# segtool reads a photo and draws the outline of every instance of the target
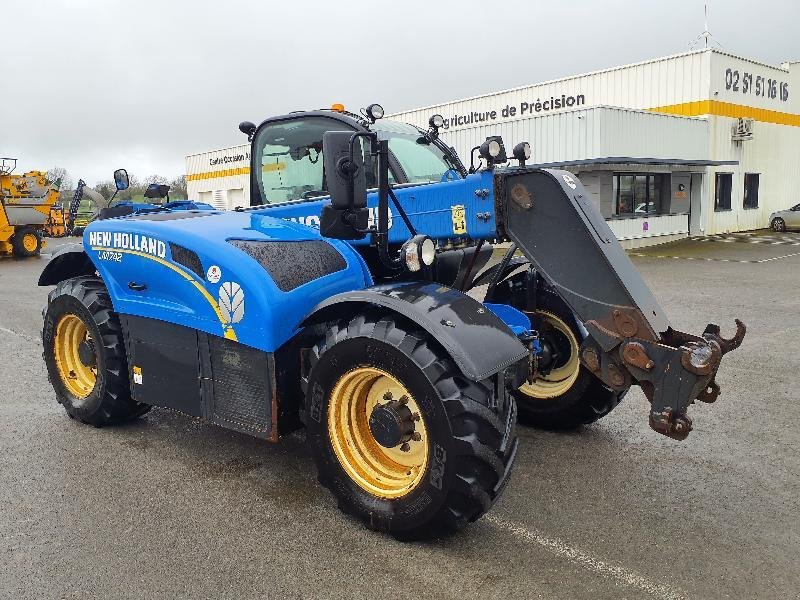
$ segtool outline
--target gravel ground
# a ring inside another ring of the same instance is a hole
[[[421,544],[404,544],[366,530],[339,512],[327,492],[317,485],[313,465],[300,433],[275,446],[161,409],[125,427],[96,429],[70,421],[56,403],[41,360],[40,322],[47,291],[34,283],[47,259],[0,259],[0,505],[1,598],[29,598],[451,598],[790,598],[800,590],[800,526],[797,519],[800,475],[796,408],[800,375],[800,248],[789,244],[757,244],[736,240],[685,242],[638,251],[633,259],[678,329],[699,333],[708,321],[719,322],[730,336],[735,316],[749,325],[744,347],[725,358],[718,378],[724,390],[717,404],[693,407],[695,430],[684,443],[666,439],[647,428],[647,402],[637,389],[606,419],[577,431],[549,433],[523,428],[515,472],[503,497],[488,516],[455,537]],[[65,243],[55,239],[46,251]]]

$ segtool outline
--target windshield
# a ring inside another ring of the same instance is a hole
[[[437,182],[462,178],[458,169],[449,156],[444,153],[438,146],[428,140],[420,130],[410,125],[390,121],[378,120],[370,128],[377,133],[379,138],[388,140],[390,150],[395,156],[406,176],[408,183],[418,183]]]

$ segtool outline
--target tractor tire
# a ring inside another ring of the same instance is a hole
[[[784,219],[778,217],[773,219],[771,223],[771,228],[776,232],[785,232],[787,228]]]
[[[375,312],[331,325],[326,335],[311,351],[304,414],[308,441],[317,466],[319,481],[335,495],[340,509],[364,522],[369,528],[385,532],[403,540],[429,538],[450,533],[478,519],[494,504],[507,481],[516,453],[515,404],[510,394],[495,394],[496,377],[474,383],[466,379],[449,356],[430,335],[395,316]]]
[[[550,430],[568,430],[592,423],[609,414],[625,396],[628,391],[616,392],[609,388],[580,363],[577,352],[586,334],[584,329],[571,310],[555,292],[547,290],[538,295],[536,310],[530,311],[524,306],[515,306],[530,316],[534,327],[543,336],[551,336],[563,355],[557,366],[545,378],[535,380],[533,384],[525,383],[513,392],[519,412],[519,424]],[[497,289],[495,301],[516,305],[513,294],[506,292],[512,289],[514,282],[508,280]],[[511,278],[521,282],[524,273]]]
[[[16,230],[11,240],[14,257],[22,258],[35,256],[40,254],[42,246],[42,234],[39,230],[29,227],[24,227]]]
[[[148,411],[151,406],[134,401],[131,397],[127,362],[121,327],[104,284],[99,278],[83,276],[62,281],[49,294],[47,307],[43,312],[43,356],[56,397],[71,418],[98,427],[126,422],[136,418]]]

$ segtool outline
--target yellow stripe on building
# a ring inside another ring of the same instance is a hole
[[[192,174],[187,174],[187,181],[193,181],[217,178],[240,175],[247,175],[251,172],[249,167],[239,167],[241,168],[236,168]]]
[[[239,167],[241,168],[236,168],[192,174],[187,175],[187,181],[192,181],[219,178],[240,175],[249,175],[250,171],[250,167]],[[263,172],[281,171],[286,169],[286,163],[272,163],[261,166]]]
[[[649,111],[690,117],[708,115],[737,118],[749,118],[763,122],[800,127],[800,115],[789,113],[714,100],[703,100],[650,108]]]

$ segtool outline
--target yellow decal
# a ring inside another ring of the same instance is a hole
[[[262,172],[280,171],[286,169],[286,163],[276,162],[278,163],[272,163],[266,164],[262,166]]]
[[[453,234],[462,235],[467,233],[465,208],[463,205],[456,205],[451,207],[452,215]]]
[[[142,385],[143,381],[142,371],[141,367],[133,365],[133,374],[134,384]]]

